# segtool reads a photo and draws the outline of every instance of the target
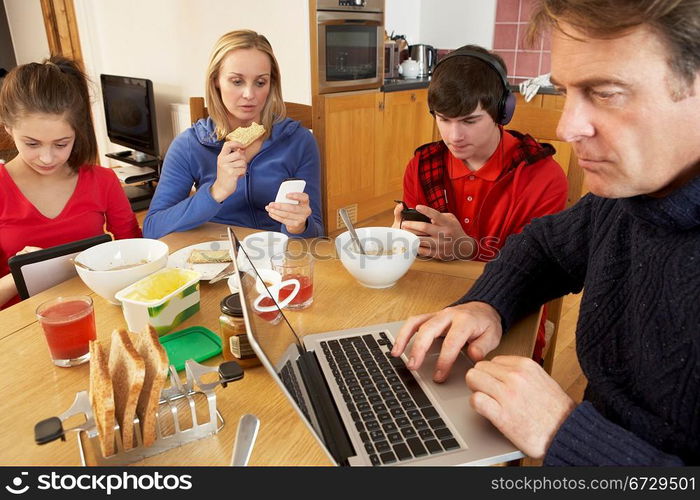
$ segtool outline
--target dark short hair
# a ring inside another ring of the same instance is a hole
[[[15,67],[4,78],[0,92],[0,123],[12,128],[17,121],[30,114],[39,113],[54,115],[62,115],[75,132],[75,141],[67,163],[76,172],[82,164],[97,162],[97,145],[90,106],[88,79],[75,61],[59,56],[54,56],[41,63],[31,63]]]
[[[669,52],[669,67],[676,76],[688,86],[692,85],[700,68],[700,0],[541,0],[532,12],[531,23],[528,32],[528,40],[533,41],[542,33],[551,29],[559,29],[562,23],[568,24],[590,37],[601,39],[619,37],[639,26],[646,25],[656,32],[667,45]]]
[[[474,57],[450,57],[440,62],[434,70],[429,86],[428,101],[430,112],[452,118],[469,115],[480,105],[491,117],[494,121],[498,122],[499,104],[504,92],[502,79],[488,63]],[[477,45],[467,45],[457,50],[466,50],[483,53],[500,63],[503,69],[507,71],[506,65],[501,57]]]

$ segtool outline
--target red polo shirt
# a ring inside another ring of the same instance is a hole
[[[564,208],[568,191],[566,176],[560,166],[549,156],[531,164],[521,163],[514,168],[507,170],[520,145],[520,140],[504,130],[500,143],[492,155],[480,169],[472,171],[460,160],[455,158],[446,147],[443,154],[446,167],[445,194],[447,202],[447,210],[458,218],[465,233],[479,242],[480,250],[474,260],[485,261],[493,259],[509,235],[517,233],[534,218],[558,212]],[[404,200],[409,207],[428,204],[418,175],[419,155],[415,154],[409,163],[404,174]]]

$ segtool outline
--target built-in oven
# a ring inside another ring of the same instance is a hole
[[[318,0],[316,14],[317,19],[318,71],[318,88],[320,94],[352,90],[378,88],[382,85],[384,73],[384,0]]]

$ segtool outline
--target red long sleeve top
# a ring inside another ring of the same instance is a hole
[[[109,168],[86,165],[79,168],[78,181],[74,192],[59,215],[54,218],[46,217],[24,196],[7,171],[4,164],[0,163],[0,277],[9,274],[8,259],[27,246],[46,248],[98,235],[106,231],[112,233],[115,239],[141,237],[142,233],[132,209],[115,173]],[[17,296],[0,307],[5,308],[19,301]]]

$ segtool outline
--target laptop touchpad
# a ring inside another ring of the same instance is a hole
[[[432,381],[436,363],[438,358],[442,341],[437,341],[433,345],[426,356],[421,368],[417,372],[418,377],[428,384],[432,392],[439,396],[439,398],[450,399],[456,398],[467,400],[471,392],[466,385],[465,378],[466,372],[473,367],[473,362],[461,351],[453,365],[448,378],[444,383],[438,384]]]

